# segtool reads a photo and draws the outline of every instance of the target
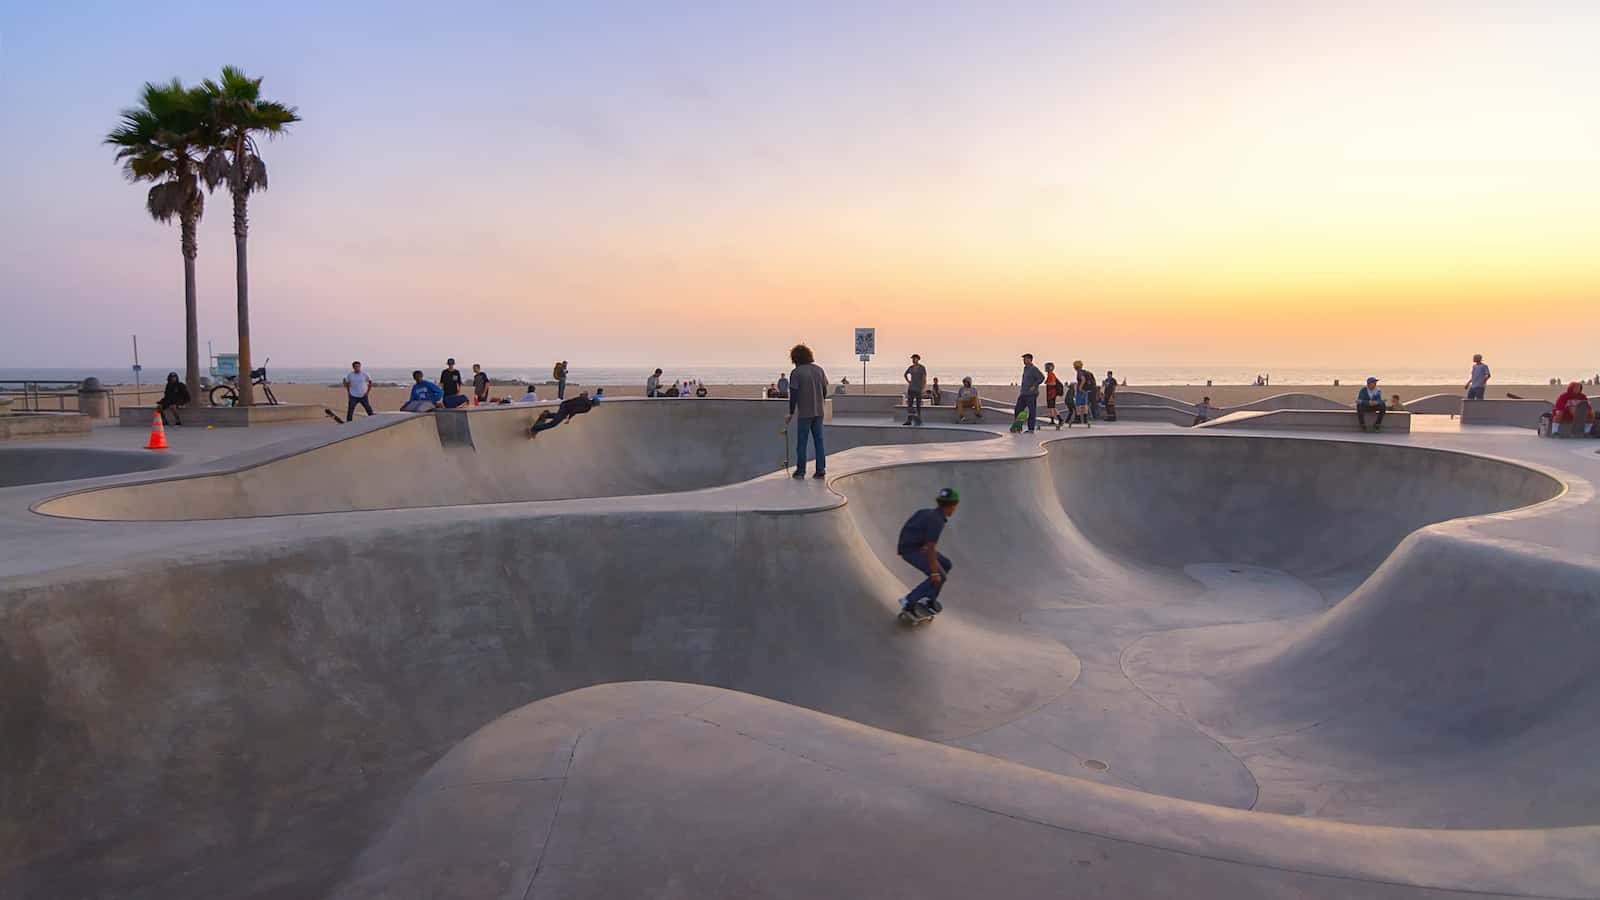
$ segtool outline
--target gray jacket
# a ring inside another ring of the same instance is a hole
[[[790,412],[799,417],[817,417],[823,415],[828,380],[824,371],[814,363],[797,366],[790,375],[789,384],[789,404]]]
[[[1044,374],[1037,366],[1030,363],[1024,367],[1021,382],[1021,393],[1026,395],[1037,394],[1040,386],[1045,380]]]

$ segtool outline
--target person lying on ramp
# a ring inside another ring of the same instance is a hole
[[[960,500],[959,494],[954,488],[942,488],[936,496],[936,506],[919,510],[911,515],[901,529],[897,543],[897,551],[901,558],[927,577],[900,601],[902,619],[914,623],[927,620],[943,610],[938,597],[952,567],[951,560],[938,552],[937,545],[945,525],[954,513]]]
[[[587,391],[583,391],[576,397],[563,400],[555,411],[543,410],[529,430],[530,439],[541,432],[558,426],[578,415],[589,411],[603,398],[599,396],[591,398]]]

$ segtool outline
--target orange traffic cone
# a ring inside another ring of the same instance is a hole
[[[169,449],[164,429],[164,424],[160,412],[158,411],[153,414],[153,422],[149,440],[144,449],[157,450]]]

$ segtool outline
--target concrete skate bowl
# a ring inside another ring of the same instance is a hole
[[[307,450],[218,472],[80,492],[41,503],[37,511],[50,515],[103,520],[191,520],[636,495],[693,490],[738,482],[781,469],[785,459],[782,403],[734,400],[612,401],[530,441],[525,430],[538,410],[522,406],[399,418],[392,424]],[[981,440],[994,437],[987,432],[852,425],[827,427],[826,440],[830,454],[863,445]]]
[[[413,834],[400,801],[432,764],[457,745],[474,775],[501,768],[502,798],[565,788],[559,776],[514,771],[532,759],[581,759],[574,735],[592,734],[586,747],[628,747],[652,791],[588,806],[575,786],[572,812],[593,823],[586,845],[628,867],[644,858],[680,874],[695,851],[623,859],[603,837],[611,822],[669,822],[663,811],[722,805],[724,827],[755,817],[780,832],[833,814],[803,798],[844,795],[866,835],[904,833],[894,808],[942,834],[959,808],[985,814],[959,823],[970,835],[1001,828],[1005,840],[984,841],[987,871],[1065,853],[1010,830],[1033,823],[1053,835],[1112,832],[1224,870],[1268,871],[1308,855],[1331,855],[1334,881],[1348,873],[1409,883],[1515,884],[1479,876],[1489,860],[1543,860],[1583,836],[1478,838],[1385,832],[1274,817],[1095,785],[958,748],[1075,695],[1094,646],[1031,617],[1207,603],[1184,565],[1211,558],[1209,546],[1153,531],[1180,549],[1164,556],[1119,539],[1083,481],[1111,481],[1106,496],[1141,498],[1139,446],[1167,438],[1096,437],[1049,444],[1049,453],[1015,459],[898,465],[839,478],[835,503],[772,511],[713,500],[730,492],[686,494],[673,506],[624,500],[602,506],[504,504],[305,517],[257,548],[218,536],[211,550],[0,583],[0,759],[0,896],[321,897],[344,879],[360,850],[387,836]],[[905,514],[948,482],[967,496],[947,538],[959,561],[945,620],[923,630],[895,625],[892,604],[911,579],[888,545]],[[609,721],[676,720],[692,711],[725,742],[778,745],[802,771],[799,795],[763,779],[765,768],[715,742],[604,743]],[[749,716],[713,712],[714,690],[621,717],[590,693],[523,705],[584,687],[639,678],[692,682],[766,697]],[[1414,525],[1393,527],[1379,558],[1427,521],[1510,509],[1558,494],[1561,485],[1534,472],[1521,490],[1506,489],[1469,509],[1439,501]],[[438,823],[472,841],[488,831],[517,836],[536,807],[465,805]],[[1262,461],[1245,443],[1275,439],[1179,436],[1170,453],[1219,441],[1208,477],[1240,477]],[[508,711],[502,721],[568,730],[556,744],[461,740]],[[899,784],[926,757],[939,793],[908,797]],[[386,882],[368,896],[450,896],[429,883]],[[1357,575],[1305,564],[1304,574],[1343,590]],[[666,828],[674,839],[715,843],[721,831]],[[803,849],[766,830],[751,829],[792,859]],[[1140,836],[1133,822],[1167,822],[1178,835]],[[757,881],[729,866],[723,897]],[[456,867],[459,888],[498,865]],[[813,780],[858,771],[868,787]],[[838,755],[853,749],[878,762],[871,772]],[[595,880],[588,896],[621,896],[612,883]],[[926,883],[917,896],[962,896]],[[789,896],[807,895],[803,879],[784,882]],[[677,781],[698,759],[700,782]],[[481,796],[492,777],[454,796]],[[163,526],[210,534],[210,525]],[[905,872],[884,852],[877,864]]]
[[[157,470],[177,462],[176,458],[158,453],[57,447],[0,447],[0,488],[83,479]]]

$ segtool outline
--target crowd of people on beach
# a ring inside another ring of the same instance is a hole
[[[1010,420],[1012,432],[1035,432],[1042,422],[1059,429],[1117,419],[1117,390],[1121,385],[1111,369],[1099,378],[1080,360],[1073,361],[1070,373],[1060,371],[1053,361],[1037,367],[1032,353],[1024,353]],[[765,398],[790,400],[790,417],[800,419],[798,476],[804,476],[808,443],[816,446],[816,473],[826,472],[819,404],[828,395],[829,381],[804,343],[791,349],[792,372],[780,372],[764,391]],[[436,381],[426,378],[421,370],[412,371],[413,386],[401,411],[418,412],[487,404],[537,403],[546,401],[531,382],[517,398],[491,396],[492,380],[480,364],[472,364],[470,377],[457,368],[455,358],[448,358]],[[983,422],[985,407],[971,376],[964,376],[954,394],[948,394],[937,376],[930,377],[920,354],[913,353],[903,373],[906,416],[902,425],[922,426],[925,405],[938,407],[953,399],[957,423]],[[1586,434],[1595,433],[1596,410],[1582,390],[1587,381],[1571,381],[1547,415],[1550,434],[1560,434],[1563,425]],[[574,403],[567,398],[568,361],[555,362],[551,374],[558,409],[544,411],[531,433],[547,430],[591,409],[604,397],[603,390],[581,392]],[[1381,431],[1386,413],[1405,409],[1398,396],[1386,398],[1375,375],[1358,389],[1353,406],[1360,430]],[[684,398],[708,396],[707,387],[697,379],[685,378],[666,383],[659,367],[645,380],[645,398]],[[374,381],[356,360],[342,381],[349,397],[344,421],[352,420],[358,408],[374,413],[369,397]],[[1484,401],[1492,372],[1481,354],[1474,354],[1465,385],[1465,401]],[[177,420],[179,409],[191,402],[175,373],[169,375],[158,411]],[[1193,424],[1203,424],[1221,412],[1206,395],[1195,407]],[[1257,387],[1271,384],[1264,373],[1255,379]],[[849,379],[842,379],[832,394],[842,394]],[[1045,401],[1042,415],[1039,407],[1040,393]]]

